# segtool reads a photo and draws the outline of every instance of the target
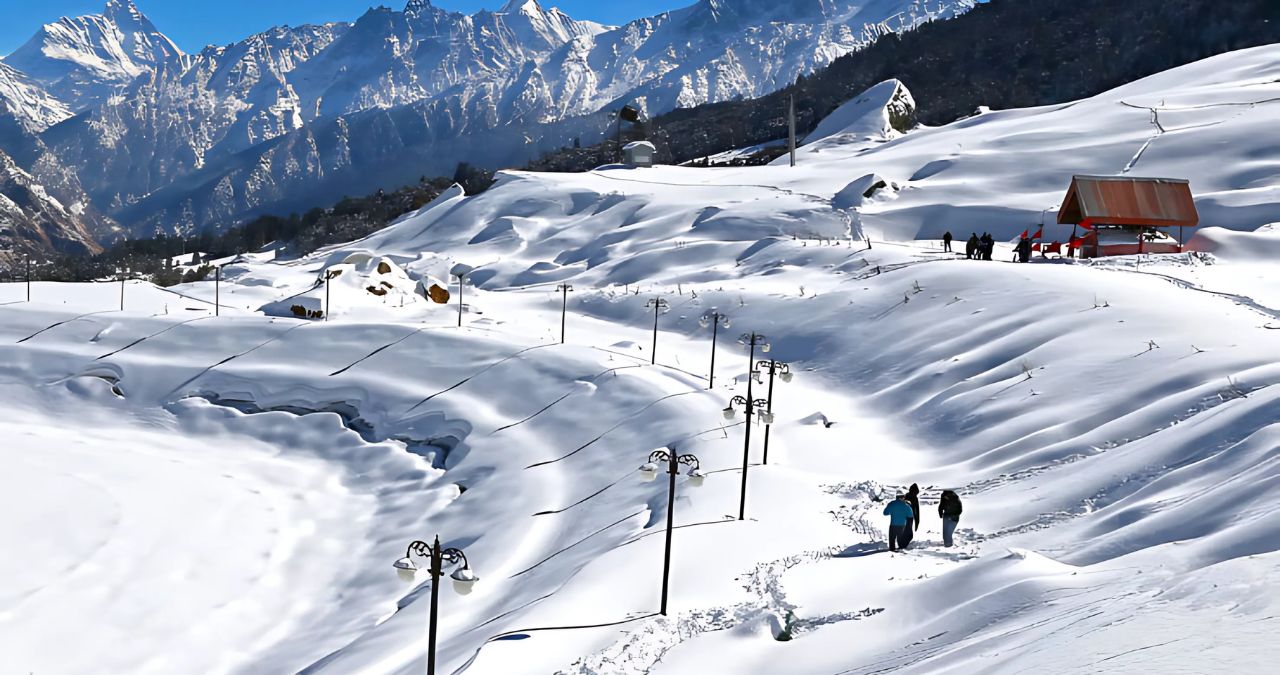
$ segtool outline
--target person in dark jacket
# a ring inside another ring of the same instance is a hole
[[[977,259],[981,241],[975,233],[972,233],[966,244],[966,257],[969,259]]]
[[[953,534],[962,512],[962,503],[957,494],[951,490],[944,490],[941,494],[938,510],[939,515],[942,520],[942,530],[944,547],[949,547],[953,546]]]
[[[950,231],[946,231],[942,238],[944,246],[944,252],[952,252],[952,248],[951,246],[953,237]]]
[[[905,495],[898,493],[895,499],[885,507],[883,514],[890,516],[890,523],[888,535],[889,550],[894,551],[905,548],[907,543],[902,540],[903,535],[911,526],[915,514],[905,499]]]
[[[920,489],[917,484],[913,483],[905,496],[905,500],[911,507],[913,512],[913,516],[912,520],[905,529],[902,537],[899,542],[901,547],[906,548],[914,538],[914,533],[918,530],[921,520],[922,513],[920,509],[919,496]]]
[[[993,260],[994,243],[994,237],[985,231],[980,240],[981,243],[982,259],[988,261]]]
[[[1017,246],[1017,250],[1020,262],[1025,263],[1029,262],[1032,254],[1032,243],[1030,239],[1023,237],[1020,240]]]

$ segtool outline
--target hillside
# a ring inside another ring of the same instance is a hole
[[[492,189],[469,198],[455,188],[375,234],[289,261],[261,252],[223,261],[221,279],[159,289],[144,283],[60,284],[0,284],[0,399],[11,449],[0,456],[0,506],[26,517],[1,521],[5,661],[29,672],[422,673],[431,588],[423,570],[401,581],[392,565],[416,539],[462,549],[477,580],[467,596],[440,588],[439,672],[504,675],[995,673],[1270,672],[1269,636],[1276,632],[1280,486],[1280,306],[1265,279],[1277,263],[1275,190],[1280,173],[1257,143],[1279,118],[1280,46],[1226,53],[1073,103],[990,113],[904,134],[888,125],[907,98],[901,84],[882,84],[830,122],[793,169],[784,165],[725,169],[605,167],[585,174],[501,173]],[[914,236],[968,223],[1017,228],[1064,188],[1074,168],[1189,174],[1207,222],[1190,254],[1026,263],[968,261]],[[922,526],[908,552],[886,551],[884,500],[914,482],[921,488]],[[704,479],[644,482],[636,470],[659,447],[697,456]],[[955,489],[965,504],[953,548],[940,542],[940,490]],[[735,396],[773,398],[769,426],[723,415]],[[898,186],[851,209],[847,185],[872,171]],[[669,613],[658,615],[668,515],[673,517]],[[751,357],[784,361],[795,378],[752,377]],[[699,319],[715,312],[733,319],[715,334]],[[416,291],[431,284],[449,287],[447,304]],[[326,320],[293,318],[295,304]]]
[[[785,138],[787,99],[795,94],[799,130],[805,133],[840,105],[876,83],[891,79],[900,80],[916,95],[921,123],[943,125],[984,108],[997,110],[1064,103],[1094,95],[1138,79],[1223,52],[1280,42],[1280,6],[1267,0],[1248,0],[1226,4],[1207,0],[1139,0],[1117,3],[1106,0],[992,0],[953,20],[928,23],[908,33],[888,35],[866,49],[837,59],[827,68],[777,92],[752,100],[725,102],[674,111],[657,117],[649,124],[650,138],[659,148],[662,162],[677,163]],[[616,148],[607,143],[584,151],[564,150],[534,164],[540,170],[585,170],[616,159]]]

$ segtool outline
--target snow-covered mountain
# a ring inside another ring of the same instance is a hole
[[[8,154],[0,150],[0,243],[5,244],[0,250],[0,262],[12,262],[14,251],[34,252],[38,250],[54,250],[66,253],[91,253],[100,250],[78,210],[85,208],[83,204],[64,204],[41,185],[32,175],[20,168]]]
[[[652,114],[706,103],[761,95],[782,87],[848,53],[860,49],[886,33],[905,31],[923,22],[953,17],[975,6],[974,0],[699,0],[694,6],[633,21],[615,30],[574,40],[556,53],[541,70],[555,97],[569,114],[593,110],[624,100],[640,106]]]
[[[889,31],[907,29],[923,21],[951,17],[973,6],[973,0],[701,0],[690,7],[612,27],[574,19],[535,0],[512,0],[499,10],[468,15],[435,7],[427,0],[411,0],[401,11],[377,6],[351,24],[275,28],[233,44],[184,55],[128,0],[111,0],[101,15],[65,19],[46,26],[4,62],[34,79],[78,116],[48,129],[44,140],[80,177],[96,205],[122,216],[140,233],[229,224],[253,211],[305,203],[317,179],[387,173],[379,164],[391,156],[419,165],[418,171],[448,172],[459,159],[501,165],[524,160],[538,147],[555,148],[578,136],[594,137],[604,125],[595,118],[562,124],[630,100],[652,114],[678,107],[760,94],[782,86]],[[516,141],[503,148],[493,147],[490,132]],[[25,115],[47,125],[58,115],[32,112]],[[372,133],[354,131],[372,125]]]
[[[134,78],[153,69],[162,63],[180,58],[183,52],[167,37],[129,0],[108,0],[102,13],[77,17],[67,17],[41,27],[31,39],[5,58],[5,62],[45,85],[50,92],[76,111],[103,101]]]
[[[65,104],[45,91],[43,87],[22,73],[0,61],[0,115],[7,114],[13,115],[29,131],[38,132],[71,116],[71,111]]]

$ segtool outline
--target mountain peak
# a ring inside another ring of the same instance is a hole
[[[109,20],[118,25],[122,23],[133,23],[150,22],[147,18],[133,2],[132,0],[108,0],[104,8],[102,15]]]
[[[412,14],[419,13],[423,10],[434,7],[429,0],[409,0],[405,6],[404,11],[407,14]]]
[[[508,0],[504,6],[497,13],[519,13],[530,5],[533,5],[533,10],[540,13],[543,10],[537,0]]]
[[[53,95],[67,103],[74,110],[82,110],[104,99],[121,86],[170,59],[182,57],[182,51],[169,38],[159,31],[131,0],[107,0],[102,14],[67,17],[41,27],[34,36],[6,58],[6,62],[40,83]]]

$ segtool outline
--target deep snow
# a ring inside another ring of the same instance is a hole
[[[0,572],[15,581],[0,594],[0,648],[19,671],[415,673],[424,669],[428,587],[401,584],[391,567],[410,540],[434,536],[465,550],[480,580],[469,597],[442,588],[440,672],[492,674],[1009,672],[1267,672],[1276,627],[1280,484],[1280,301],[1254,278],[1273,278],[1271,175],[1239,173],[1267,166],[1259,129],[1278,120],[1273,104],[1240,105],[1237,116],[1158,137],[1141,155],[1142,172],[1190,175],[1207,222],[1256,232],[1203,231],[1195,253],[1079,263],[1043,259],[1032,265],[964,261],[910,235],[983,222],[1019,230],[1078,173],[1092,172],[1149,141],[1120,99],[1208,109],[1273,89],[1280,48],[1262,48],[1211,59],[1069,107],[994,113],[874,145],[834,144],[790,167],[608,169],[577,175],[508,174],[480,197],[452,192],[374,236],[291,262],[248,256],[224,269],[221,317],[211,317],[212,282],[163,290],[130,282],[123,314],[116,309],[120,285],[35,284],[29,305],[22,284],[0,285],[0,389],[4,507]],[[763,427],[753,427],[746,522],[737,516],[744,426],[720,415],[730,396],[747,393],[747,357],[735,338],[759,330],[797,377],[775,385],[777,419],[763,467]],[[635,471],[652,449],[670,444],[701,458],[706,485],[678,484],[670,617],[656,617],[666,507],[664,484],[639,482]],[[391,303],[364,291],[381,256],[410,279],[447,280],[457,262],[470,265],[460,329],[456,301]],[[914,481],[923,488],[924,524],[910,553],[884,553],[883,496]],[[267,316],[260,310],[314,292],[324,270],[342,266],[351,283],[333,294],[330,322]],[[935,504],[941,488],[958,489],[966,504],[955,548],[942,549]],[[874,172],[900,187],[855,209],[834,199],[850,182]],[[730,314],[734,326],[719,331],[714,389],[706,388],[711,334],[697,320],[710,310]],[[653,366],[651,298],[665,299]],[[569,282],[567,344],[559,345],[561,292]],[[790,619],[792,640],[773,639]]]

